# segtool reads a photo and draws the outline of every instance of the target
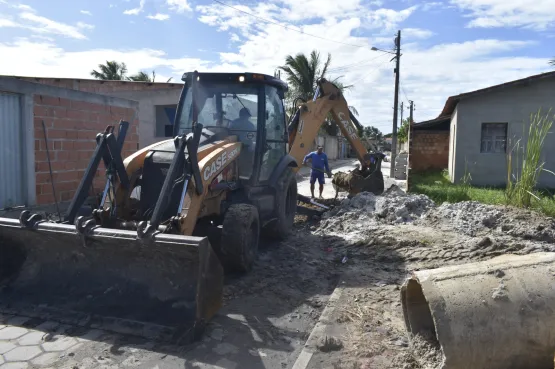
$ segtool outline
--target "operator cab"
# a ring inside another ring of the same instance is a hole
[[[287,86],[283,81],[267,75],[248,73],[185,73],[182,78],[185,83],[177,109],[174,130],[174,136],[192,133],[195,112],[199,123],[203,125],[203,135],[206,139],[201,146],[234,135],[243,144],[238,163],[240,180],[256,183],[267,181],[273,169],[286,153],[286,121],[283,101]]]

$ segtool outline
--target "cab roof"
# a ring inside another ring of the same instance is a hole
[[[248,72],[240,73],[203,73],[194,71],[196,72],[187,72],[183,74],[182,79],[183,82],[187,82],[193,78],[194,73],[197,73],[199,81],[221,83],[243,83],[243,82],[267,84],[282,89],[284,92],[288,90],[288,86],[285,82],[278,78],[265,74]]]

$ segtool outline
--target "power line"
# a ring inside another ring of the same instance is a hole
[[[234,9],[234,10],[248,15],[266,22],[282,27],[286,29],[301,33],[302,34],[313,37],[332,42],[358,48],[366,48],[369,46],[358,45],[342,42],[307,33],[301,30],[296,29],[262,17],[256,15],[237,8],[233,6],[229,5],[218,0],[212,0],[215,2],[229,8]]]
[[[336,72],[345,70],[361,66],[368,64],[372,61],[384,56],[388,54],[380,54],[378,56],[368,60],[350,64],[345,65],[328,69],[328,72]]]
[[[376,71],[378,69],[387,62],[389,61],[387,59],[381,63],[377,66],[369,71],[364,75],[361,77],[365,77],[367,76],[372,72]],[[365,82],[367,80],[365,79],[361,82]]]
[[[408,103],[409,101],[409,104],[411,100],[409,99],[404,89],[403,85],[401,85],[401,89]]]

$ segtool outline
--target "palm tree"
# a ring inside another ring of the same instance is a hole
[[[289,103],[288,112],[293,115],[297,107],[293,105],[297,98],[307,101],[312,99],[316,92],[318,79],[325,77],[331,63],[331,54],[328,53],[325,63],[317,50],[313,50],[308,58],[304,53],[299,53],[294,56],[288,55],[285,60],[285,65],[278,67],[278,70],[285,72],[286,78],[290,88],[285,98]],[[331,124],[332,118],[330,113],[320,130],[331,135],[337,135],[338,131],[337,126]],[[350,89],[353,85],[346,85],[339,81],[342,76],[329,80],[342,91]],[[359,115],[355,108],[349,107],[355,115]]]
[[[549,62],[550,65],[554,67],[555,67],[555,57],[553,60],[552,58]]]
[[[106,61],[106,64],[100,64],[98,65],[100,72],[94,70],[90,73],[94,78],[102,80],[122,80],[126,79],[125,75],[127,72],[127,68],[125,63],[121,63],[116,61]]]
[[[143,82],[151,82],[151,83],[155,82],[155,78],[156,74],[154,70],[152,72],[152,78],[150,78],[148,74],[142,71],[141,71],[135,75],[129,77],[128,79],[132,81]],[[170,77],[165,83],[169,83],[173,78],[174,77]]]
[[[155,77],[155,73],[153,70],[153,75],[152,80],[148,74],[142,71],[140,71],[140,72],[136,74],[129,77],[128,79],[132,81],[143,82],[154,82]]]
[[[326,76],[327,71],[331,63],[331,54],[328,53],[326,61],[322,64],[319,51],[313,50],[308,58],[304,53],[298,53],[296,56],[288,55],[283,66],[277,68],[285,72],[287,81],[292,91],[292,94],[305,100],[312,99],[316,91],[318,79]],[[331,81],[342,91],[352,87],[352,85],[348,86],[343,85],[339,80],[340,76]]]

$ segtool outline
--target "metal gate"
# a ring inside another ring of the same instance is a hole
[[[21,97],[17,94],[0,92],[0,209],[25,204],[25,193],[23,181],[24,169],[23,137],[22,130]]]

